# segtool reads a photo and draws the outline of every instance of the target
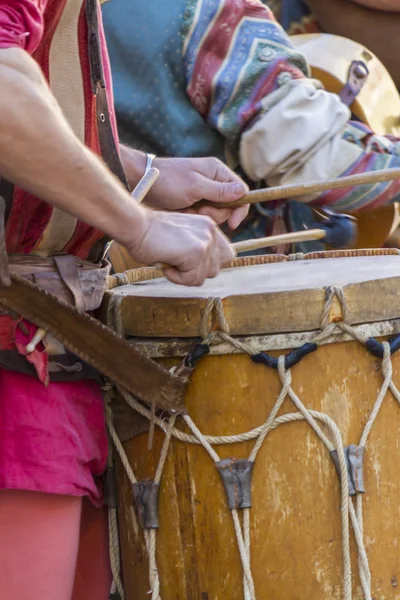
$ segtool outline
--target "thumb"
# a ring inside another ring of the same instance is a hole
[[[232,202],[244,196],[249,190],[248,186],[239,178],[235,178],[230,181],[218,181],[202,176],[201,186],[203,199],[218,203],[219,202]]]

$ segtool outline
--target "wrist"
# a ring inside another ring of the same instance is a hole
[[[120,157],[124,170],[130,189],[133,189],[142,177],[145,171],[147,159],[146,158],[146,154],[142,152],[126,146],[120,143]]]

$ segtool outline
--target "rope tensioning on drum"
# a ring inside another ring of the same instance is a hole
[[[203,313],[200,329],[202,342],[196,345],[176,371],[190,373],[200,358],[207,353],[210,345],[222,341],[251,356],[254,361],[277,369],[282,385],[281,391],[267,420],[263,425],[243,434],[228,436],[211,436],[203,435],[188,414],[181,417],[194,435],[185,433],[175,427],[175,417],[169,419],[168,426],[123,389],[118,389],[129,406],[147,419],[152,420],[166,435],[154,481],[154,485],[159,485],[172,436],[184,442],[202,445],[213,460],[222,478],[231,512],[244,574],[244,600],[257,600],[251,570],[250,550],[251,546],[250,533],[251,476],[257,455],[270,431],[281,425],[305,419],[329,452],[339,476],[341,485],[342,544],[343,558],[343,600],[352,600],[352,580],[350,551],[349,518],[352,526],[357,547],[359,574],[365,600],[372,600],[371,589],[371,577],[363,537],[363,514],[362,510],[363,478],[363,460],[366,442],[387,393],[389,389],[400,404],[400,393],[392,379],[391,355],[400,347],[400,335],[382,344],[376,340],[363,338],[348,322],[348,311],[345,297],[342,288],[330,287],[326,289],[326,297],[321,319],[320,330],[309,343],[285,356],[276,359],[264,353],[253,354],[250,348],[230,335],[221,299],[210,298]],[[340,432],[335,422],[325,414],[307,409],[292,389],[290,368],[309,352],[313,351],[337,330],[345,332],[362,344],[375,356],[382,358],[382,370],[384,381],[361,437],[359,445],[354,445],[344,448]],[[221,461],[213,446],[251,440],[257,439],[248,461],[231,459]],[[145,529],[146,546],[149,556],[151,595],[152,600],[161,600],[159,595],[160,585],[156,561],[156,543],[155,528]],[[122,446],[116,435],[111,419],[108,419],[109,430],[130,482],[138,485]],[[278,417],[278,413],[287,395],[299,411]],[[342,320],[329,321],[335,296],[341,308]],[[333,444],[318,425],[319,420],[329,429],[333,439]],[[217,331],[210,331],[214,312],[220,327]],[[240,523],[238,510],[243,510],[243,527]],[[349,496],[356,496],[356,506],[351,502]],[[152,501],[151,511],[156,511],[156,503]],[[139,514],[143,507],[137,506]]]
[[[107,408],[107,426],[111,440],[117,452],[130,483],[138,512],[140,523],[144,531],[145,542],[149,560],[149,575],[151,600],[161,600],[159,575],[156,560],[156,531],[158,527],[158,497],[159,487],[168,452],[176,417],[172,415],[169,420],[167,429],[154,479],[141,482],[138,481],[131,467],[128,459],[114,427],[110,405],[110,398],[112,391],[108,385],[103,390]],[[122,600],[124,600],[124,593],[120,575],[119,540],[117,545],[110,525],[110,558],[114,583]],[[111,512],[109,503],[109,518],[114,516]],[[111,495],[116,496],[116,491]]]

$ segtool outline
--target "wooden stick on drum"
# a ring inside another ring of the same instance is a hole
[[[274,246],[282,244],[290,244],[308,241],[323,240],[326,244],[335,248],[346,248],[352,246],[357,236],[357,228],[356,219],[348,215],[338,214],[327,212],[329,218],[322,222],[317,227],[313,229],[279,235],[247,240],[233,244],[234,250],[238,253],[250,251]],[[156,265],[156,268],[163,270],[171,266],[163,263],[162,263]]]
[[[151,167],[143,176],[131,193],[132,198],[138,203],[141,203],[154,184],[157,179],[159,175],[159,171],[157,168]],[[106,245],[103,255],[103,259],[107,256],[114,241],[115,240],[110,240]]]
[[[320,229],[311,229],[300,232],[296,232],[278,235],[255,239],[251,239],[234,243],[232,245],[237,254],[284,244],[289,244],[310,241],[321,240],[326,238],[326,234],[324,230]]]
[[[157,179],[159,175],[159,170],[152,166],[143,176],[137,185],[131,193],[132,198],[139,203],[141,203]]]
[[[315,194],[333,189],[338,189],[369,184],[373,184],[400,179],[400,167],[393,169],[388,169],[347,176],[340,178],[322,181],[313,181],[301,184],[293,184],[250,191],[244,196],[236,201],[228,203],[218,203],[218,207],[232,208],[248,204],[273,201],[302,196],[310,194]],[[210,204],[210,201],[202,201],[201,204]]]

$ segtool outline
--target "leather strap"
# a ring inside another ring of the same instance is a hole
[[[11,210],[12,203],[14,190],[14,185],[6,179],[0,177],[0,195],[4,200],[5,204],[4,213],[5,222],[7,222],[8,217]]]
[[[86,302],[79,276],[77,265],[74,256],[66,254],[64,255],[57,255],[53,257],[58,272],[62,280],[71,293],[74,299],[74,304],[77,309],[84,312],[87,310]]]
[[[86,0],[86,17],[88,29],[88,51],[92,91],[96,99],[96,114],[98,134],[101,153],[102,158],[110,170],[121,182],[128,191],[129,189],[116,144],[111,124],[107,99],[102,57],[99,35],[98,10],[97,0]],[[96,262],[103,257],[105,246],[111,239],[105,236],[93,247],[90,253],[89,259]]]
[[[128,185],[119,155],[112,129],[110,118],[108,105],[99,34],[98,11],[98,5],[97,0],[86,0],[86,16],[88,28],[88,50],[90,69],[92,91],[96,98],[96,107],[97,125],[102,158],[109,168],[118,178],[128,190]]]
[[[181,377],[172,375],[167,369],[143,355],[125,340],[118,336],[115,332],[87,314],[78,312],[75,308],[61,301],[32,283],[11,273],[11,286],[0,285],[0,302],[6,309],[24,317],[53,336],[71,352],[89,364],[118,385],[126,389],[140,400],[162,410],[180,413],[186,412],[184,399],[187,382]]]

